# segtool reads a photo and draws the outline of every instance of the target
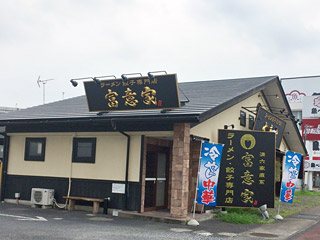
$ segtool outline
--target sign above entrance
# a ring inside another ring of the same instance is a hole
[[[176,74],[167,74],[165,75],[157,75],[152,78],[146,77],[140,77],[130,78],[125,80],[123,79],[105,80],[99,85],[92,81],[84,82],[85,91],[88,103],[89,111],[115,111],[119,110],[164,109],[178,108],[180,104],[178,95],[177,80]]]

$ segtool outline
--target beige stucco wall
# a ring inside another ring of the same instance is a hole
[[[70,173],[73,178],[111,180],[117,180],[121,181],[125,180],[125,169],[127,150],[127,138],[119,133],[50,133],[32,134],[11,134],[8,170],[8,174],[40,176],[63,177],[70,177]],[[79,137],[97,137],[96,150],[96,160],[94,164],[86,163],[71,163],[72,155],[72,140],[74,136]],[[46,137],[46,150],[44,162],[28,161],[24,161],[25,137]],[[129,181],[139,181],[140,158],[141,144],[141,136],[135,135],[131,137],[131,142],[129,168]]]
[[[93,132],[91,133],[18,133],[10,134],[10,143],[8,169],[8,174],[17,175],[37,176],[60,177],[64,177],[68,178],[70,176],[74,178],[124,181],[125,177],[127,148],[127,138],[119,132],[111,133]],[[167,131],[162,132],[132,132],[128,133],[131,140],[129,158],[129,166],[128,181],[139,182],[140,172],[141,148],[141,135],[152,137],[171,137],[173,132]],[[97,137],[96,148],[96,160],[94,164],[86,163],[72,163],[72,147],[73,137]],[[44,162],[36,161],[24,161],[25,141],[26,137],[46,137],[46,150]]]
[[[192,128],[191,129],[191,134],[210,139],[213,143],[218,141],[218,129],[223,129],[225,124],[226,125],[234,124],[236,130],[248,130],[248,119],[247,122],[247,126],[245,127],[240,126],[239,115],[240,117],[240,109],[247,113],[246,117],[248,118],[250,114],[256,116],[252,113],[250,113],[245,110],[240,107],[253,107],[260,103],[264,106],[264,102],[262,98],[259,94],[255,94],[241,102],[236,104],[230,108],[205,121],[202,123]],[[253,108],[249,108],[253,111],[256,110]]]
[[[230,108],[211,118],[196,126],[191,129],[191,134],[202,137],[210,139],[210,141],[214,142],[218,142],[218,129],[223,129],[225,124],[226,125],[234,124],[234,129],[239,130],[249,130],[248,125],[248,118],[246,121],[246,127],[240,126],[239,115],[240,117],[240,110],[246,112],[246,119],[251,115],[256,116],[252,113],[249,112],[241,107],[245,107],[253,111],[257,111],[254,107],[259,103],[265,106],[266,103],[261,94],[258,93],[254,95],[235,105]],[[283,139],[280,146],[280,150],[284,151],[288,149],[288,147]]]

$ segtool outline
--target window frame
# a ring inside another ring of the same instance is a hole
[[[46,138],[44,137],[39,138],[39,137],[36,138],[32,137],[27,137],[25,140],[25,149],[24,160],[27,161],[45,161],[45,156],[46,142]],[[41,150],[41,154],[38,156],[34,156],[30,155],[30,146],[31,142],[35,142],[43,144],[42,145]]]
[[[94,137],[75,137],[74,139],[73,137],[73,141],[72,158],[72,162],[75,163],[89,163],[93,164],[95,163],[96,153],[96,143],[97,139]],[[90,157],[81,157],[77,156],[78,148],[78,143],[90,143],[92,144],[91,155]]]

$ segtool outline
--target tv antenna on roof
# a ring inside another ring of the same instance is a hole
[[[41,80],[40,78],[40,74],[37,80],[37,83],[40,89],[40,86],[41,88],[40,83],[42,83],[43,93],[43,104],[45,104],[45,86],[48,81],[51,81],[55,79],[47,79]]]

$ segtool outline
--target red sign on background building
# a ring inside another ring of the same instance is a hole
[[[316,118],[318,119],[303,119],[302,122],[302,135],[305,140],[318,141],[320,140],[320,118]]]

